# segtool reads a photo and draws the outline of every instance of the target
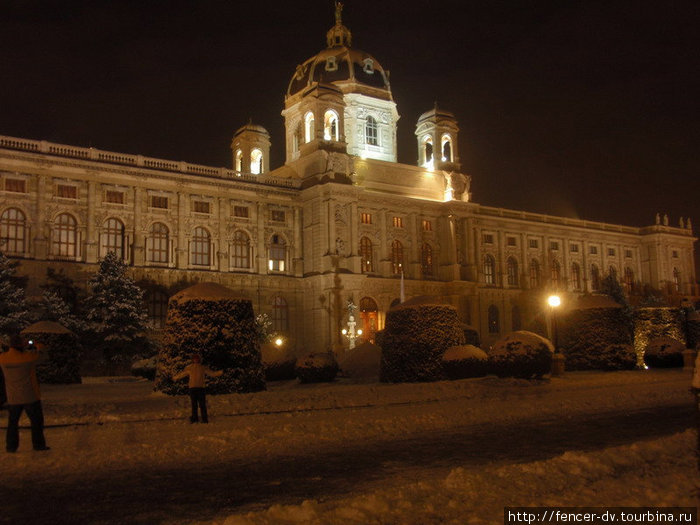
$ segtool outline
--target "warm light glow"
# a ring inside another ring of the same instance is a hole
[[[275,341],[275,345],[279,347],[280,346],[282,345],[284,341],[283,340],[282,338],[276,338]]]
[[[547,300],[548,304],[552,307],[556,307],[560,306],[561,302],[561,300],[559,296],[555,295],[550,295]]]
[[[363,332],[362,329],[358,329],[357,332],[358,335],[362,335]]]
[[[343,328],[341,331],[342,334],[345,335],[347,334],[347,329]]]

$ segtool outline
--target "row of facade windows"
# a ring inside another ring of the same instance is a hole
[[[302,123],[299,124],[293,136],[293,150],[298,152],[302,143],[308,143],[314,140],[316,127],[314,114],[309,111],[305,115]],[[339,128],[339,118],[337,113],[333,110],[327,110],[324,115],[323,130],[323,139],[329,141],[340,141]],[[365,143],[374,146],[379,146],[379,127],[375,118],[369,115],[365,122]]]

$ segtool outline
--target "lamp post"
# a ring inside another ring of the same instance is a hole
[[[341,330],[342,335],[346,336],[349,342],[348,347],[349,351],[355,347],[355,341],[358,337],[362,335],[362,329],[356,329],[357,321],[356,323],[354,314],[357,309],[357,307],[352,301],[348,301],[347,305],[348,313],[348,321],[347,323],[348,327]]]
[[[561,304],[561,298],[557,295],[550,295],[547,299],[547,303],[550,307],[551,326],[552,336],[552,342],[554,346],[554,353],[552,357],[552,365],[551,376],[561,376],[564,372],[564,356],[559,352],[556,310]]]

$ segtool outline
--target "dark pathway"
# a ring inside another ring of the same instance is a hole
[[[346,495],[356,490],[368,490],[397,475],[417,479],[446,474],[453,466],[478,465],[502,461],[517,462],[544,459],[572,449],[589,450],[667,435],[686,429],[694,424],[692,405],[579,417],[521,422],[516,425],[508,424],[485,425],[412,435],[400,440],[355,443],[330,453],[278,458],[252,464],[208,464],[193,468],[141,471],[129,470],[127,464],[121,471],[97,472],[88,479],[39,480],[30,486],[15,486],[7,479],[2,494],[4,503],[0,523],[51,524],[156,524],[164,520],[206,520],[226,512],[241,512],[265,508],[275,503],[288,504],[298,503],[305,499],[321,499]],[[22,501],[18,506],[7,504]]]

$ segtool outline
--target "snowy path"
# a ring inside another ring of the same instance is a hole
[[[83,385],[95,404],[89,412],[62,388],[47,392],[47,403],[55,421],[84,423],[47,429],[52,450],[45,456],[24,449],[1,463],[2,479],[16,480],[2,491],[10,501],[23,499],[25,503],[4,513],[0,519],[30,517],[28,523],[207,523],[221,516],[253,510],[262,511],[274,504],[297,504],[306,499],[332,501],[355,494],[369,494],[415,482],[440,483],[457,467],[469,469],[547,460],[568,450],[589,451],[672,434],[691,426],[693,412],[685,375],[678,372],[653,375],[573,375],[551,383],[501,382],[491,379],[427,385],[334,385],[298,389],[279,386],[279,390],[253,395],[212,397],[212,425],[189,425],[173,417],[182,415],[184,401],[144,394],[143,385],[103,386]]]

